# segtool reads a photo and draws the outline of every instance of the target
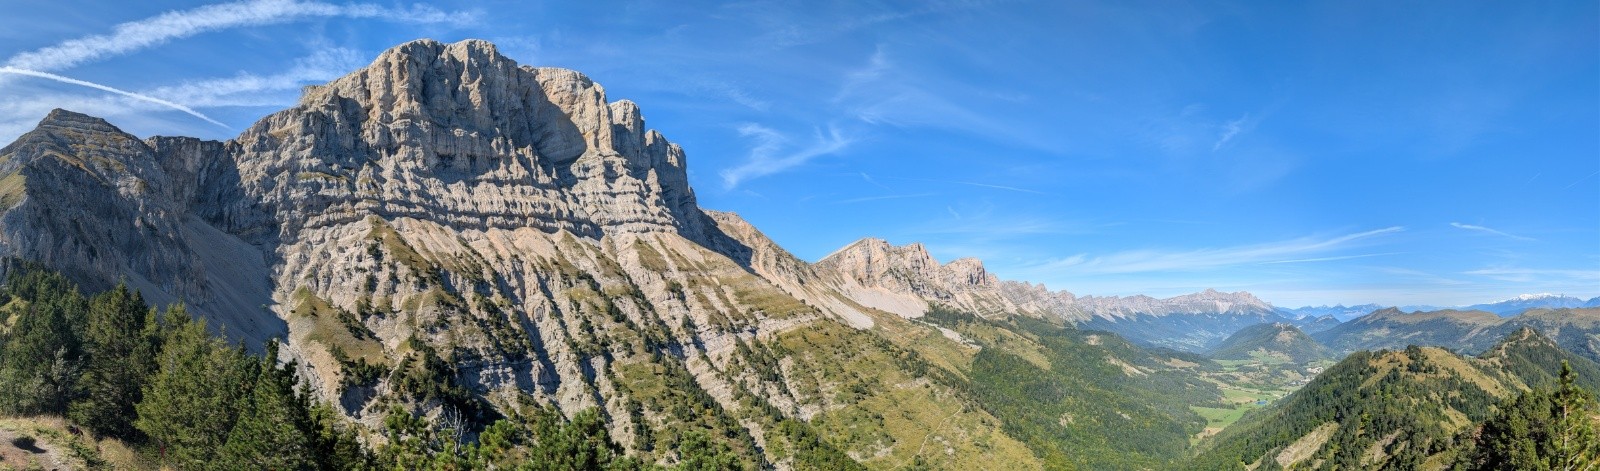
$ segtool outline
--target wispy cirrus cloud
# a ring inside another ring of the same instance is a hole
[[[917,193],[913,194],[902,194],[886,195],[862,197],[846,199],[835,201],[836,204],[851,204],[869,202],[913,198],[919,198],[932,196],[936,196],[938,193]]]
[[[204,33],[238,27],[267,25],[320,17],[377,18],[391,21],[413,23],[445,23],[468,24],[479,15],[475,12],[445,12],[429,6],[419,5],[408,8],[391,8],[373,4],[338,4],[292,0],[253,0],[209,5],[187,10],[174,11],[148,18],[116,25],[110,34],[84,36],[35,50],[17,54],[6,60],[4,66],[35,71],[54,71],[163,44],[173,40]]]
[[[104,85],[63,76],[46,72],[30,70],[6,66],[0,66],[0,74],[7,74],[27,76],[39,78],[96,89],[136,100],[155,104],[174,109],[224,128],[229,128],[226,124],[213,119],[187,106],[158,98],[137,93],[127,91]]]
[[[1267,264],[1284,264],[1307,263],[1348,260],[1355,259],[1376,257],[1394,255],[1400,254],[1400,252],[1387,252],[1385,253],[1376,253],[1336,256],[1320,257],[1298,259],[1280,260],[1266,261],[1260,263]]]
[[[1465,230],[1490,234],[1523,241],[1535,241],[1538,239],[1508,233],[1488,227],[1480,225],[1467,224],[1456,222],[1451,222],[1450,226]]]
[[[1600,270],[1564,269],[1545,269],[1514,267],[1494,267],[1463,272],[1464,274],[1485,277],[1500,281],[1522,283],[1548,283],[1575,282],[1592,283],[1600,283]]]
[[[1048,193],[1030,189],[1004,185],[976,182],[952,180],[926,179],[922,178],[896,177],[890,176],[885,178],[898,180],[915,181],[943,184],[960,185],[1003,190],[1007,191],[1041,195],[1048,195]]]
[[[1029,100],[1025,97],[984,86],[939,78],[936,74],[921,72],[926,68],[894,61],[887,46],[880,45],[861,66],[843,71],[839,80],[840,86],[829,102],[840,112],[868,125],[901,128],[926,128],[941,129],[994,140],[1009,146],[1018,146],[1051,153],[1061,152],[1065,147],[1059,132],[1044,132],[1034,121],[1020,119],[1004,110],[1020,107],[1023,103],[1011,102],[997,109],[997,101]],[[1008,100],[995,100],[1002,95]]]
[[[1222,126],[1222,130],[1217,140],[1213,146],[1213,151],[1219,150],[1225,145],[1237,136],[1253,127],[1254,123],[1250,119],[1249,113],[1239,118],[1225,122]]]
[[[1196,271],[1251,264],[1300,263],[1357,258],[1359,256],[1337,256],[1311,257],[1349,247],[1357,242],[1404,231],[1404,227],[1395,226],[1328,238],[1305,237],[1277,242],[1229,247],[1180,251],[1139,250],[1120,252],[1102,256],[1076,255],[1038,265],[1031,271],[1047,271],[1054,270],[1069,271],[1075,274],[1116,274]]]
[[[780,172],[803,164],[817,157],[839,152],[853,143],[852,139],[844,136],[836,127],[830,126],[825,130],[817,129],[810,142],[796,146],[790,137],[771,128],[748,122],[738,128],[739,135],[752,139],[755,143],[743,164],[720,172],[726,188],[733,189],[746,180]]]
[[[176,85],[147,90],[144,94],[196,107],[275,105],[283,101],[275,96],[263,96],[263,93],[296,90],[309,83],[323,82],[343,75],[363,65],[366,60],[357,50],[343,48],[326,48],[296,61],[295,65],[282,73],[265,76],[243,73],[234,77],[189,81]]]

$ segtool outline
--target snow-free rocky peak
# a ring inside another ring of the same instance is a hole
[[[629,101],[608,102],[604,88],[572,70],[521,66],[502,55],[488,42],[471,40],[450,44],[421,39],[390,49],[365,68],[322,86],[308,87],[298,106],[266,117],[238,138],[240,167],[248,189],[261,195],[265,206],[327,208],[326,215],[376,213],[386,217],[407,216],[435,219],[457,228],[534,227],[596,237],[607,232],[676,231],[698,240],[707,224],[688,185],[683,150],[645,126],[639,108]],[[282,235],[292,238],[298,221],[287,221]],[[314,216],[304,224],[316,226],[320,221]]]

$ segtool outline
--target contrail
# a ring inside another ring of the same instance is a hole
[[[213,119],[186,106],[157,98],[139,94],[91,82],[71,78],[49,73],[6,66],[0,66],[0,73],[5,73],[42,78],[70,84],[92,88],[172,108],[226,129],[232,129],[227,125]]]
[[[55,71],[72,67],[83,63],[124,54],[203,33],[241,27],[284,23],[303,19],[323,17],[373,18],[399,22],[469,24],[479,16],[476,12],[447,13],[425,5],[414,6],[409,9],[387,8],[373,4],[332,4],[313,1],[285,0],[250,0],[230,3],[208,5],[188,10],[170,12],[141,20],[117,24],[109,34],[85,36],[36,50],[17,54],[0,65],[31,70]]]

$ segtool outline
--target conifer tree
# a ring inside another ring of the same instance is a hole
[[[120,283],[116,288],[96,296],[89,302],[84,341],[87,357],[84,374],[78,383],[81,394],[70,406],[69,418],[97,434],[131,439],[136,431],[132,425],[135,414],[134,406],[142,397],[141,387],[153,370],[157,345],[151,338],[148,323],[153,322],[154,316],[139,294]]]
[[[273,341],[267,345],[267,357],[262,357],[250,396],[246,400],[221,452],[224,468],[248,469],[314,469],[310,423],[310,407],[306,397],[294,393],[294,364],[277,367],[278,343]]]
[[[283,367],[276,365],[278,345],[275,341],[268,344],[267,355],[260,360],[259,371],[249,396],[243,401],[239,416],[220,452],[220,463],[231,469],[266,469],[284,471],[314,469],[311,423],[307,399],[295,392],[296,380],[292,363]]]
[[[1466,465],[1467,469],[1494,470],[1498,469],[1584,471],[1600,469],[1600,445],[1597,441],[1596,403],[1593,395],[1577,386],[1570,366],[1564,362],[1556,390],[1536,388],[1503,405],[1499,413],[1484,424]]]
[[[82,368],[82,341],[84,302],[74,286],[59,275],[48,273],[27,273],[8,280],[7,287],[21,302],[11,304],[17,311],[4,313],[3,317],[15,317],[15,323],[2,340],[0,348],[0,412],[19,414],[62,413],[74,395],[76,382]]]
[[[1600,469],[1600,429],[1596,422],[1597,407],[1594,395],[1576,385],[1576,377],[1567,361],[1562,361],[1559,383],[1554,399],[1552,442],[1554,452],[1549,460],[1552,469],[1563,470],[1589,470]]]
[[[315,434],[312,438],[313,454],[317,457],[319,468],[325,470],[356,470],[372,468],[372,457],[362,446],[357,437],[357,433],[346,423],[330,405],[319,401],[311,405],[310,415]]]
[[[256,365],[241,348],[232,348],[208,333],[204,321],[190,320],[181,305],[168,310],[163,319],[169,324],[158,361],[158,370],[143,389],[143,399],[136,407],[138,418],[134,425],[147,435],[160,447],[163,461],[184,469],[201,468],[215,459],[218,451],[226,441],[256,373]]]

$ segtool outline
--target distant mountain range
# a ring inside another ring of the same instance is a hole
[[[1487,311],[1445,310],[1407,313],[1394,308],[1387,308],[1311,336],[1338,352],[1403,348],[1409,345],[1441,346],[1472,355],[1487,350],[1499,339],[1524,327],[1531,327],[1550,337],[1568,351],[1600,362],[1600,308],[1531,309],[1515,316],[1503,317]]]
[[[1277,308],[1278,312],[1289,318],[1318,317],[1331,316],[1340,321],[1348,321],[1387,307],[1371,303],[1351,306],[1345,306],[1341,304],[1332,306],[1308,306],[1296,308]]]
[[[1480,310],[1494,313],[1501,316],[1512,316],[1531,309],[1548,309],[1594,307],[1600,307],[1600,296],[1586,300],[1558,294],[1543,293],[1541,294],[1526,294],[1500,302],[1467,306],[1464,310]]]
[[[1403,312],[1427,311],[1439,311],[1449,309],[1468,311],[1486,311],[1502,316],[1512,316],[1530,309],[1543,308],[1547,309],[1566,308],[1600,307],[1600,297],[1585,299],[1558,294],[1542,293],[1540,294],[1525,294],[1499,302],[1453,307],[1425,305],[1388,306],[1372,303],[1348,306],[1340,305],[1307,306],[1296,308],[1277,308],[1278,312],[1288,318],[1295,319],[1310,317],[1332,316],[1341,321],[1348,321],[1390,307],[1394,307]]]

